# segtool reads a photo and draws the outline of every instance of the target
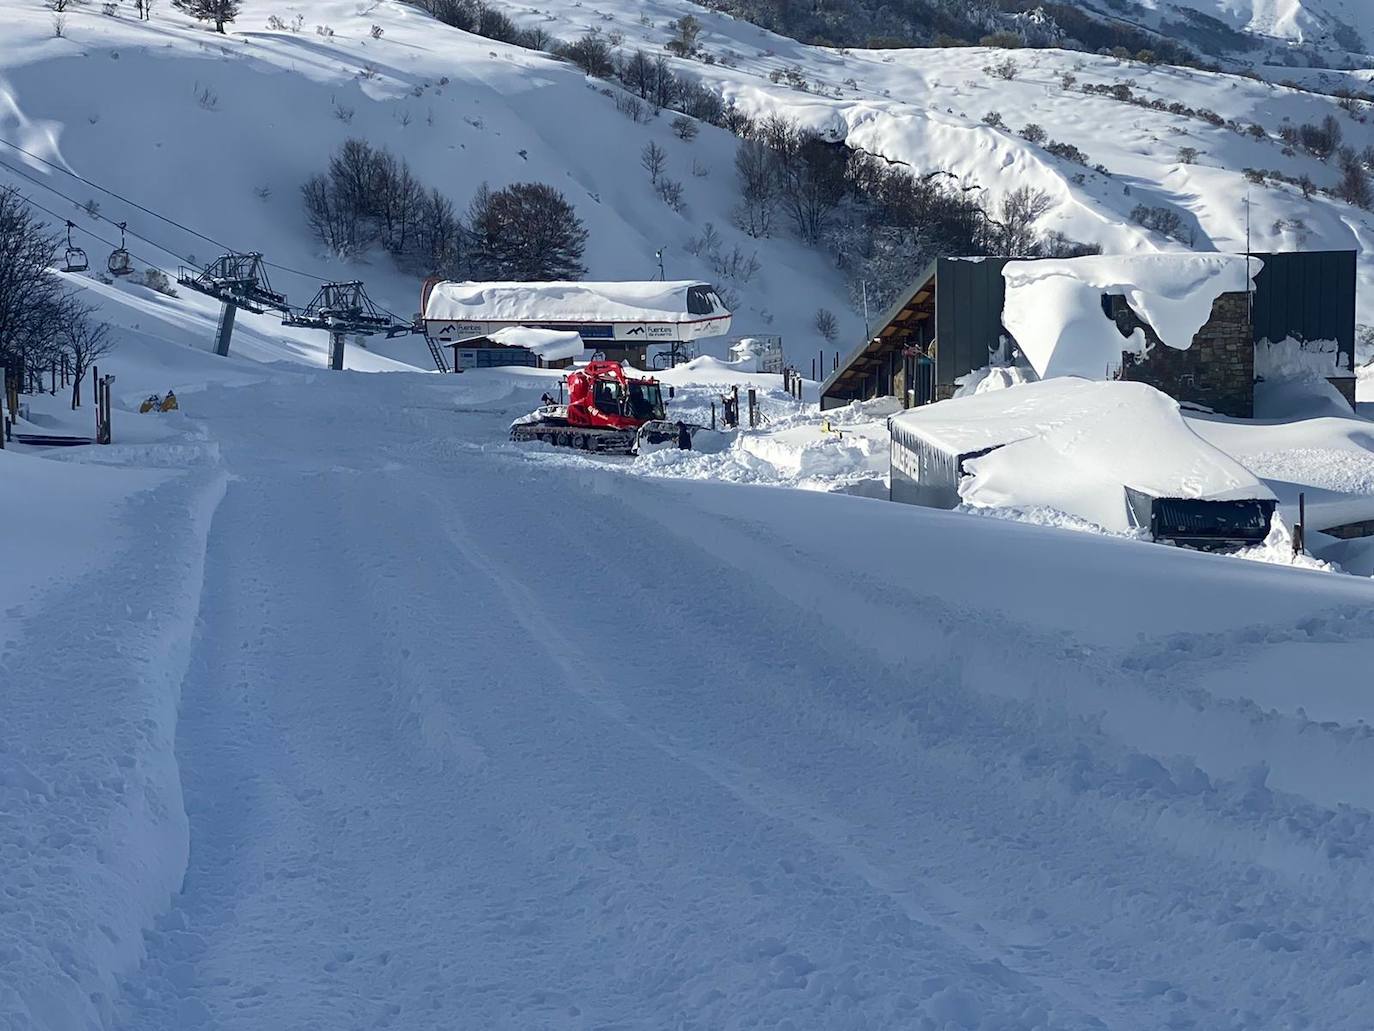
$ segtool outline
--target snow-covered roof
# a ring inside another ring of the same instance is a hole
[[[1274,495],[1248,470],[1196,434],[1182,417],[1178,403],[1147,384],[1124,382],[1092,382],[1081,378],[1063,377],[941,402],[895,415],[889,421],[890,431],[899,444],[917,437],[952,454],[966,455],[994,448],[1001,479],[1029,485],[1069,475],[1088,481],[1129,487],[1159,497],[1227,499],[1270,499]]]
[[[1070,375],[1102,380],[1121,364],[1122,351],[1144,352],[1147,343],[1139,330],[1125,339],[1101,306],[1103,294],[1120,294],[1168,347],[1188,349],[1196,332],[1209,320],[1214,302],[1222,293],[1247,291],[1263,264],[1258,258],[1239,255],[1159,253],[1155,254],[1109,255],[1007,262],[1002,272],[1006,288],[1002,322],[1041,378]]]
[[[543,329],[520,326],[512,326],[493,331],[487,338],[501,345],[525,348],[547,361],[553,361],[579,357],[585,348],[582,338],[575,332]]]
[[[429,293],[424,318],[439,321],[628,322],[682,322],[729,314],[722,308],[716,312],[693,314],[688,312],[687,293],[689,287],[700,286],[711,290],[710,284],[696,281],[599,282],[585,281],[518,282],[444,282],[436,283]]]

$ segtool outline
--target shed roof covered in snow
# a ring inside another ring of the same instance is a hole
[[[490,333],[487,338],[500,345],[525,348],[541,358],[546,362],[557,361],[580,357],[585,347],[583,340],[576,332],[534,328],[523,326],[509,326]]]
[[[583,281],[519,282],[443,282],[435,283],[426,300],[424,318],[437,321],[532,322],[683,322],[730,314],[709,284],[696,281],[605,282]]]
[[[1018,490],[1033,495],[1051,481],[1079,480],[1085,484],[1121,485],[1157,497],[1225,499],[1272,499],[1272,493],[1250,471],[1196,434],[1183,419],[1177,402],[1146,384],[1127,382],[1092,382],[1069,376],[946,401],[900,413],[888,420],[894,443],[921,440],[957,457],[997,449],[974,463],[985,477],[983,502],[1015,504]]]

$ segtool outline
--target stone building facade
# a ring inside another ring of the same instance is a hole
[[[1150,346],[1145,356],[1125,351],[1120,379],[1146,383],[1186,404],[1191,404],[1229,417],[1252,418],[1254,407],[1254,349],[1249,296],[1243,292],[1221,294],[1214,302],[1210,318],[1194,337],[1190,347],[1182,350],[1165,345],[1154,331],[1130,307],[1123,295],[1110,295],[1106,300],[1109,314],[1125,337],[1141,328]]]

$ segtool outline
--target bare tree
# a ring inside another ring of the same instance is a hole
[[[826,308],[819,308],[815,314],[813,324],[818,333],[828,342],[833,342],[838,334],[838,323],[835,314]]]
[[[654,63],[653,91],[649,99],[653,105],[656,115],[664,108],[672,107],[677,97],[679,90],[679,84],[672,72],[665,57],[661,54],[656,56]]]
[[[743,139],[737,149],[735,164],[741,190],[741,200],[732,213],[732,220],[738,228],[756,238],[766,237],[770,234],[776,203],[777,185],[768,148],[761,141],[754,139]]]
[[[108,323],[93,321],[91,308],[69,299],[62,307],[56,326],[56,334],[60,349],[67,357],[68,365],[73,377],[72,384],[71,407],[75,409],[81,407],[81,387],[87,373],[98,359],[112,349],[114,341],[109,334]]]
[[[620,80],[627,89],[633,91],[642,99],[646,100],[653,94],[655,78],[654,63],[643,50],[637,50],[622,65],[620,71]]]
[[[702,30],[702,24],[693,16],[689,14],[669,23],[668,27],[673,34],[672,38],[667,42],[666,47],[670,52],[683,57],[689,57],[695,54],[697,47],[697,40]]]
[[[659,178],[663,171],[666,163],[666,156],[664,150],[651,140],[644,148],[641,154],[640,164],[649,174],[651,183],[657,185]]]
[[[173,6],[200,21],[210,21],[214,23],[215,31],[222,34],[225,32],[225,25],[236,20],[240,6],[239,0],[172,0]]]
[[[464,231],[451,202],[437,190],[431,190],[423,199],[419,213],[413,245],[414,260],[424,275],[444,275],[455,277],[460,273],[463,257]]]
[[[578,66],[585,74],[600,78],[608,78],[614,69],[609,43],[597,32],[591,31],[573,43],[560,47],[557,54]]]
[[[697,136],[699,129],[695,120],[686,116],[679,116],[674,118],[670,124],[672,130],[677,137],[685,142],[689,142]]]
[[[1346,150],[1341,153],[1341,177],[1333,192],[1336,197],[1361,208],[1369,208],[1374,201],[1374,192],[1371,188],[1369,174],[1353,151]]]
[[[1002,254],[1010,256],[1031,256],[1037,253],[1039,245],[1039,237],[1035,227],[1036,222],[1052,207],[1052,199],[1046,191],[1024,185],[1004,195],[1000,207],[1001,221],[994,220],[996,247]]]
[[[56,240],[34,216],[15,190],[0,187],[0,362],[14,374],[31,376],[35,370],[46,366],[53,353],[52,327],[63,301],[62,281],[52,270],[58,248]]]

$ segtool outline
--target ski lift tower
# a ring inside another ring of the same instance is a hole
[[[221,301],[222,305],[217,331],[215,353],[221,356],[228,356],[237,309],[242,308],[259,315],[270,309],[289,311],[285,295],[273,291],[267,278],[261,253],[231,253],[220,256],[203,269],[181,267],[178,274],[178,283]]]
[[[288,314],[283,320],[283,325],[327,330],[331,335],[330,369],[343,370],[344,339],[349,335],[366,336],[384,333],[390,338],[412,332],[414,327],[396,321],[392,316],[378,308],[367,295],[362,281],[323,284],[309,304],[297,314]]]

